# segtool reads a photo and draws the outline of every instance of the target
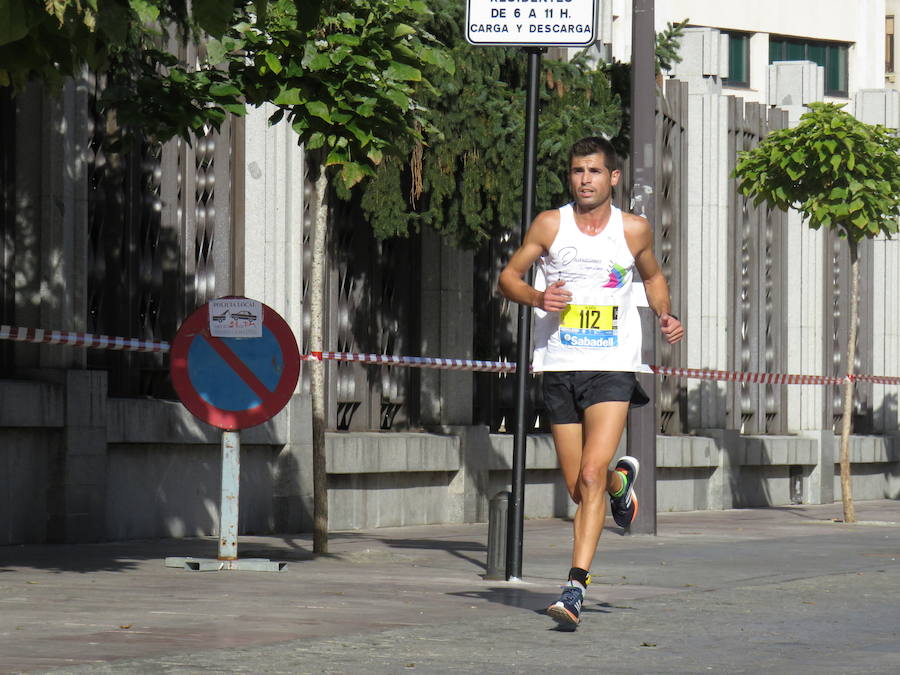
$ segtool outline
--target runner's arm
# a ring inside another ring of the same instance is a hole
[[[559,218],[558,211],[545,211],[537,216],[528,230],[522,244],[512,256],[507,264],[501,272],[498,282],[498,290],[505,297],[517,303],[540,308],[546,311],[558,312],[565,308],[571,298],[571,293],[563,288],[564,282],[558,281],[549,285],[545,291],[539,291],[524,280],[529,269],[540,256],[547,252],[559,228]]]
[[[635,259],[635,264],[643,282],[649,306],[657,314],[661,331],[666,341],[672,344],[682,339],[684,335],[684,329],[679,319],[671,314],[671,304],[669,287],[652,249],[652,229],[646,219],[630,214],[624,214],[626,240]]]

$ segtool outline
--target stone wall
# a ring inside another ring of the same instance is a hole
[[[75,542],[214,535],[218,534],[221,432],[197,421],[177,403],[155,400],[105,398],[103,372],[75,371],[64,385],[0,381],[0,544]],[[432,433],[331,432],[326,435],[331,530],[487,521],[489,498],[509,487],[513,437],[473,426],[446,426]],[[832,502],[839,491],[835,435],[745,436],[714,431],[706,435],[657,437],[658,511],[673,511]],[[299,396],[272,421],[241,433],[241,472],[239,532],[243,534],[308,532],[312,524],[311,443],[308,400]],[[853,487],[855,499],[900,498],[900,445],[894,436],[852,436]],[[539,434],[527,439],[525,517],[572,517],[575,509],[560,478],[551,437]]]

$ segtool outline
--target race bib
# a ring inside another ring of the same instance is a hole
[[[618,346],[618,317],[619,307],[615,305],[578,305],[570,304],[560,314],[560,339],[563,346],[594,348],[600,349]]]

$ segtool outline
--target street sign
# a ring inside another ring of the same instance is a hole
[[[215,337],[262,337],[262,305],[259,301],[246,298],[225,297],[211,300],[208,304],[210,319],[210,334]]]
[[[543,46],[584,47],[596,42],[597,0],[467,0],[466,37],[471,44],[478,45],[511,46]]]
[[[242,298],[226,298],[200,307],[185,320],[171,345],[171,372],[173,384],[180,399],[188,410],[203,421],[224,430],[233,431],[261,424],[277,414],[289,401],[299,377],[300,360],[296,341],[290,328],[281,316],[264,304]],[[258,322],[260,337],[216,337],[224,322],[220,318],[225,308],[239,316],[235,326],[239,334],[249,323]]]

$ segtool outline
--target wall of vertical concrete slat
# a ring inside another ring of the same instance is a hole
[[[687,144],[669,149],[683,176],[667,176],[670,194],[673,278],[689,337],[677,353],[659,352],[675,365],[725,370],[748,369],[838,375],[846,324],[846,256],[830,235],[808,229],[795,213],[778,216],[750,208],[736,197],[730,173],[736,149],[756,142],[766,129],[796,122],[805,104],[820,95],[821,76],[812,64],[772,65],[770,91],[781,99],[777,110],[721,95],[723,44],[709,29],[690,30],[678,85],[667,86],[678,135],[686,134]],[[84,368],[84,351],[52,346],[15,345],[16,380],[0,380],[0,384],[0,543],[214,534],[216,436],[168,401],[106,397],[106,377]],[[164,286],[173,314],[183,315],[207,295],[234,292],[258,298],[281,313],[304,343],[304,241],[312,199],[303,155],[287,125],[268,126],[266,110],[258,110],[221,136],[206,138],[195,148],[170,143],[160,154],[164,223],[182,246],[174,264],[185,283]],[[366,402],[350,430],[328,434],[333,529],[483,519],[491,492],[505,487],[510,438],[472,424],[473,375],[457,372],[381,373],[356,363],[330,385],[330,415],[354,399]],[[780,504],[792,500],[792,476],[799,475],[805,502],[829,502],[835,493],[834,446],[835,387],[764,387],[684,379],[665,393],[674,423],[659,440],[659,510]],[[40,151],[17,147],[20,221],[12,235],[18,277],[16,322],[34,327],[85,330],[88,226],[85,162],[91,135],[85,108],[91,84],[77,81],[55,102],[32,92],[18,102],[17,122],[26,136],[40,139]],[[448,357],[468,357],[479,326],[465,319],[484,298],[474,297],[475,257],[442,245],[431,232],[395,249],[355,238],[356,256],[391,255],[394,269],[348,275],[345,258],[332,268],[332,313],[360,311],[330,326],[332,339],[359,340],[359,346]],[[303,531],[311,522],[309,399],[302,385],[290,406],[270,423],[248,432],[243,531]],[[861,367],[876,374],[900,375],[900,242],[879,239],[864,246]],[[898,497],[898,387],[872,384],[860,388],[859,433],[852,444],[859,498]],[[527,514],[531,517],[571,514],[546,436],[535,436],[528,466]],[[854,112],[861,120],[900,127],[898,93],[868,89],[855,97]],[[395,421],[415,420],[433,432],[377,433],[398,404],[409,406]],[[395,289],[410,265],[422,273],[415,292]],[[376,302],[395,303],[387,317],[368,313]],[[215,249],[198,259],[195,249],[212,239]],[[215,166],[215,191],[201,173]],[[353,222],[345,222],[335,236],[352,236]],[[24,516],[22,496],[37,500]],[[395,314],[410,307],[405,326]]]

